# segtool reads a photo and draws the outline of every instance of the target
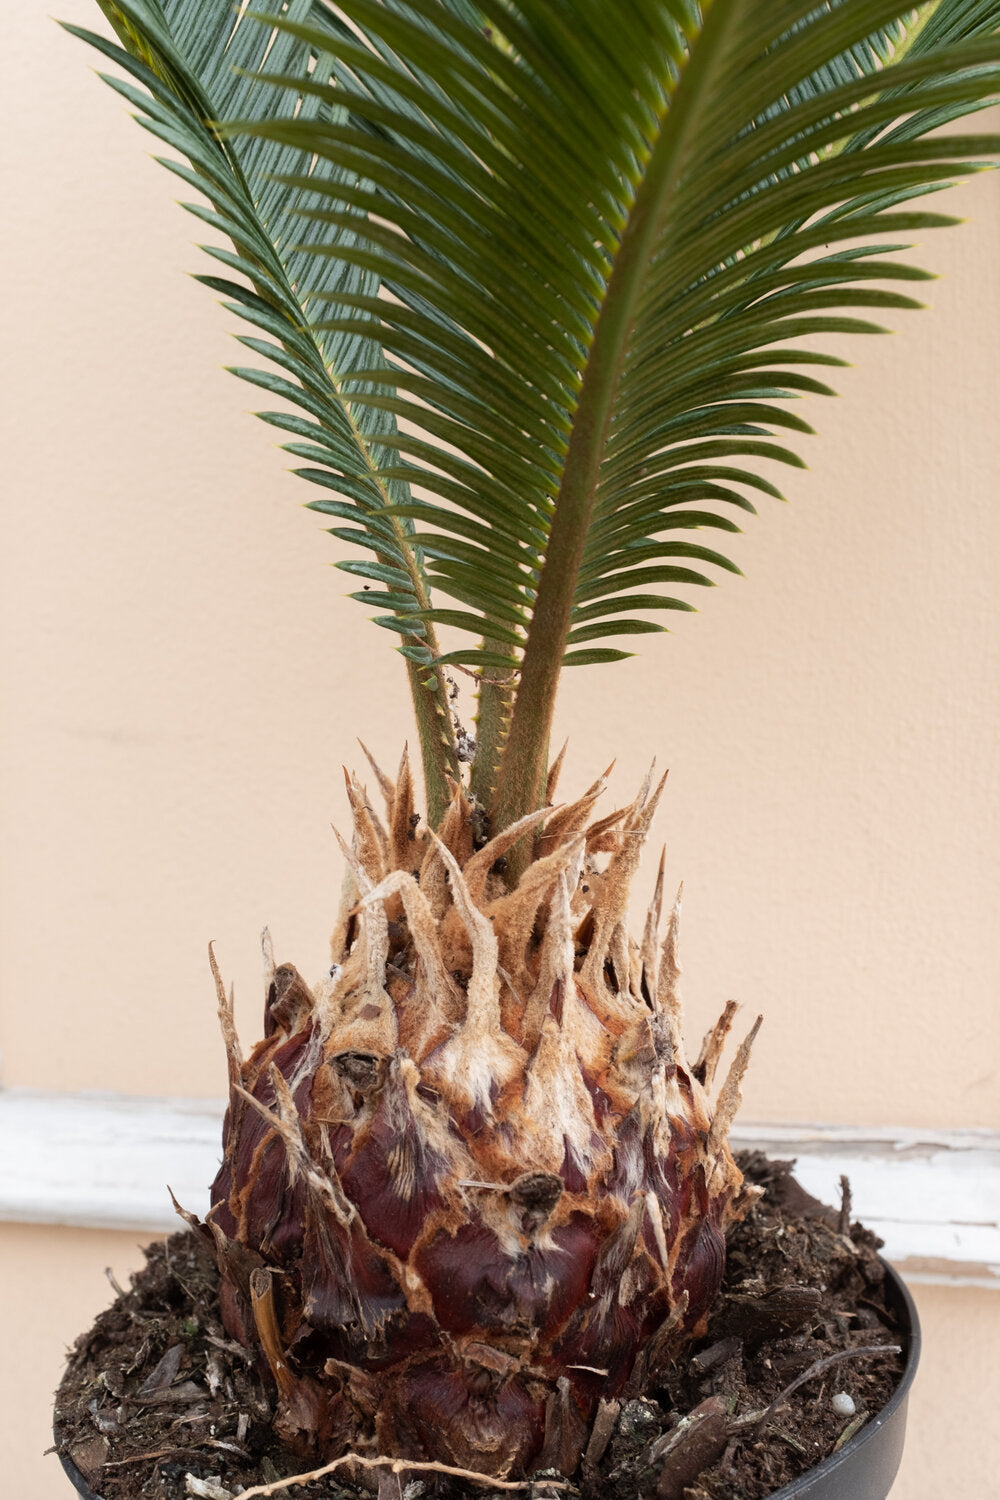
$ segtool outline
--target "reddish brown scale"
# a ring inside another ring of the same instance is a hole
[[[221,1269],[224,1325],[274,1375],[278,1430],[300,1451],[327,1460],[354,1446],[515,1478],[543,1464],[571,1473],[579,1462],[598,1400],[620,1393],[649,1341],[667,1324],[676,1343],[704,1321],[722,1276],[725,1228],[749,1202],[725,1141],[748,1051],[744,1044],[714,1106],[684,1057],[677,990],[677,908],[657,961],[653,916],[640,955],[623,928],[628,885],[660,791],[648,783],[632,806],[583,836],[597,787],[573,807],[550,810],[474,852],[470,805],[458,789],[438,837],[413,831],[409,770],[404,764],[397,787],[380,773],[389,835],[380,834],[363,788],[348,781],[356,837],[348,855],[354,881],[336,925],[333,975],[311,991],[291,964],[268,968],[264,1037],[244,1063],[229,1037],[231,1093],[209,1227]],[[497,867],[516,838],[534,836],[539,854],[515,890],[504,892]]]
[[[503,1375],[471,1361],[454,1364],[440,1354],[403,1371],[387,1384],[385,1409],[378,1418],[377,1437],[383,1452],[402,1448],[408,1457],[433,1457],[461,1468],[474,1468],[499,1476],[525,1472],[539,1447],[544,1430],[545,1388],[541,1381]]]
[[[505,1255],[497,1238],[483,1224],[466,1224],[452,1234],[443,1233],[415,1257],[416,1268],[431,1292],[435,1316],[441,1328],[454,1335],[504,1339],[512,1335],[531,1340],[535,1333],[553,1338],[585,1296],[598,1247],[589,1220],[578,1214],[572,1222],[552,1231],[550,1249],[542,1251],[537,1245],[514,1256]]]
[[[346,1347],[354,1357],[370,1344],[373,1352],[380,1351],[386,1325],[391,1318],[405,1316],[406,1304],[400,1286],[357,1217],[345,1225],[314,1195],[310,1200],[301,1265],[302,1319],[310,1328],[333,1339],[331,1354]]]
[[[564,1152],[563,1157],[559,1170],[559,1174],[568,1192],[581,1194],[587,1192],[588,1182],[587,1174],[581,1166],[577,1155],[567,1137],[563,1136]]]
[[[398,1059],[393,1059],[384,1085],[380,1088],[371,1118],[357,1131],[350,1151],[337,1164],[338,1175],[348,1197],[361,1210],[369,1232],[381,1244],[405,1259],[430,1215],[444,1206],[445,1197],[440,1185],[447,1181],[449,1161],[430,1146],[411,1110],[400,1074]]]
[[[587,1069],[582,1067],[581,1075],[591,1097],[593,1107],[595,1123],[599,1128],[605,1125],[610,1116],[615,1113],[612,1107],[612,1102],[609,1096]]]
[[[276,971],[269,987],[265,1007],[264,1036],[269,1039],[276,1031],[286,1036],[293,1034],[311,1019],[313,999],[308,987],[292,965],[281,965]]]
[[[609,1193],[625,1202],[630,1202],[635,1195],[646,1190],[647,1177],[640,1105],[638,1100],[630,1111],[617,1123],[612,1166],[606,1179],[606,1188]]]
[[[293,1184],[288,1183],[287,1160],[281,1139],[273,1136],[261,1146],[260,1161],[252,1180],[252,1189],[248,1188],[243,1195],[245,1214],[243,1221],[243,1237],[245,1241],[258,1247],[268,1260],[283,1263],[302,1251],[307,1193],[305,1182],[300,1178]]]
[[[708,1310],[718,1291],[725,1267],[725,1238],[719,1227],[708,1218],[691,1228],[682,1246],[673,1279],[675,1301],[683,1289],[687,1291],[690,1305],[695,1311],[687,1321],[690,1332],[700,1334],[705,1331]]]

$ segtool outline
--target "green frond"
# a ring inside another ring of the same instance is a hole
[[[349,498],[363,544],[403,574],[400,610],[411,613],[428,604],[427,585],[418,552],[408,539],[409,525],[390,506],[410,498],[406,480],[385,475],[394,454],[382,444],[397,432],[394,414],[365,400],[378,395],[385,356],[368,331],[316,327],[309,313],[311,299],[335,291],[342,296],[377,297],[381,284],[376,271],[318,254],[319,249],[350,248],[365,222],[355,210],[341,223],[323,225],[308,252],[297,247],[302,217],[315,202],[316,185],[335,193],[344,169],[317,161],[311,152],[259,137],[225,138],[216,122],[236,116],[260,124],[295,109],[301,124],[331,123],[345,116],[341,104],[328,105],[302,89],[315,67],[322,73],[329,62],[328,45],[349,35],[342,21],[314,0],[289,0],[284,9],[287,22],[311,21],[318,43],[312,46],[255,18],[229,0],[97,0],[123,45],[75,26],[65,28],[97,49],[127,76],[101,75],[135,109],[139,123],[180,156],[158,157],[159,162],[203,198],[181,206],[230,242],[202,247],[239,279],[202,274],[197,279],[225,298],[225,308],[270,337],[242,336],[240,340],[264,365],[231,367],[233,374],[282,399],[290,410],[260,414],[272,424],[311,439],[311,455],[325,470],[299,471]],[[451,717],[442,689],[428,687],[429,675],[410,670],[430,797],[439,811],[447,800],[446,773],[457,774]],[[263,69],[280,72],[287,85],[279,90],[263,79]]]
[[[733,512],[755,513],[751,494],[781,498],[760,465],[802,466],[799,444],[813,429],[798,402],[834,392],[812,372],[844,361],[800,341],[886,332],[886,320],[921,305],[910,292],[928,273],[897,258],[913,236],[954,221],[915,203],[997,156],[996,136],[939,131],[995,100],[1000,90],[1000,0],[956,0],[916,9],[885,0],[478,0],[288,0],[272,18],[245,14],[201,38],[201,73],[166,49],[151,13],[190,27],[201,0],[123,0],[122,8],[164,63],[133,62],[131,78],[147,91],[146,126],[180,148],[210,209],[197,208],[234,246],[216,255],[251,284],[210,281],[255,329],[242,340],[268,371],[237,370],[296,409],[264,418],[287,431],[306,480],[337,498],[312,502],[337,522],[332,534],[366,554],[341,566],[385,588],[386,624],[415,664],[461,663],[481,674],[479,795],[502,826],[538,803],[556,683],[562,666],[617,660],[627,652],[591,643],[661,630],[659,612],[693,607],[682,595],[738,568],[725,553],[690,537],[738,531]],[[470,634],[478,644],[435,655],[434,626]],[[277,254],[254,237],[263,222]]]

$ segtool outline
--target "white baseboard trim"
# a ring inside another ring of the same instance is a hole
[[[792,1124],[736,1123],[731,1134],[734,1147],[762,1149],[775,1158],[796,1158],[795,1175],[805,1189],[825,1203],[839,1204],[839,1183],[842,1173],[851,1181],[854,1215],[885,1241],[883,1253],[909,1282],[973,1286],[1000,1290],[1000,1133],[987,1130]]]
[[[220,1160],[221,1101],[7,1089],[0,1091],[0,1221],[123,1230],[157,1235],[177,1227],[166,1188],[168,1183],[183,1206],[203,1215],[208,1206],[208,1187]],[[737,1123],[733,1131],[734,1147],[758,1147],[773,1156],[797,1159],[796,1175],[808,1192],[827,1202],[838,1203],[841,1173],[851,1180],[855,1214],[885,1241],[885,1254],[910,1282],[1000,1289],[1000,1134],[988,1130]]]

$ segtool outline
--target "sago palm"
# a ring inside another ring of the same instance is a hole
[[[355,595],[398,639],[414,704],[427,800],[421,818],[406,757],[394,780],[372,765],[384,819],[357,778],[347,781],[354,826],[329,972],[310,988],[291,965],[270,966],[264,1039],[243,1058],[222,981],[217,985],[231,1081],[223,1159],[207,1224],[221,1271],[225,1321],[276,1386],[278,1429],[304,1453],[380,1452],[503,1476],[578,1465],[599,1400],[640,1388],[705,1319],[722,1277],[726,1229],[750,1201],[726,1144],[753,1032],[714,1090],[731,1007],[690,1062],[680,1034],[676,904],[660,937],[662,875],[642,933],[627,930],[628,891],[661,789],[650,780],[624,810],[601,814],[602,778],[575,800],[558,804],[548,744],[559,672],[622,658],[620,639],[651,631],[731,562],[705,540],[778,491],[768,474],[801,462],[787,440],[810,429],[793,402],[826,393],[824,335],[879,332],[874,316],[920,305],[888,285],[925,277],[898,256],[910,236],[953,221],[917,202],[995,153],[997,138],[938,129],[994,99],[1000,79],[998,0],[950,0],[912,12],[888,0],[295,0],[264,18],[230,0],[99,0],[122,45],[80,32],[121,68],[110,81],[172,153],[164,162],[198,197],[187,206],[213,230],[214,272],[201,277],[251,329],[240,338],[258,362],[235,371],[279,401],[261,416],[283,432],[360,588]],[[476,678],[475,741],[452,716],[447,668]]]

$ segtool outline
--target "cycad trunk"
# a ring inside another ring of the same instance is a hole
[[[723,1275],[725,1227],[750,1201],[726,1143],[753,1034],[742,1044],[713,1108],[708,1093],[735,1007],[729,1006],[690,1067],[680,1038],[676,905],[657,953],[663,865],[641,946],[624,927],[628,888],[662,787],[647,783],[629,809],[590,823],[603,779],[573,805],[534,814],[478,849],[474,809],[459,789],[437,835],[418,833],[406,758],[395,785],[375,768],[389,814],[383,826],[356,780],[349,783],[355,835],[329,976],[311,991],[291,965],[270,966],[264,1038],[243,1062],[224,988],[217,986],[231,1073],[224,1162],[214,1185],[210,1226],[222,1275],[224,1321],[277,1383],[277,1423],[286,1441],[325,1460],[351,1451],[432,1460],[497,1476],[519,1476],[539,1467],[577,1468],[599,1398],[639,1389],[685,1336],[702,1327]],[[512,893],[502,878],[505,855],[526,832],[535,838],[534,858]]]

